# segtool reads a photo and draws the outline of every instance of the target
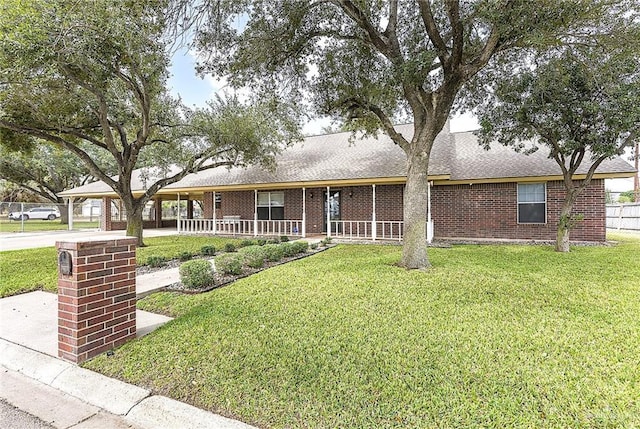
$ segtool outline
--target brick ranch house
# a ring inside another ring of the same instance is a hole
[[[360,138],[350,142],[350,133],[345,132],[309,137],[287,149],[277,157],[277,168],[271,172],[257,166],[245,168],[219,168],[192,174],[158,192],[145,215],[144,228],[177,227],[179,233],[197,233],[256,236],[274,235],[307,236],[324,234],[345,239],[401,240],[403,229],[403,195],[406,178],[406,154],[383,133],[376,138]],[[451,133],[447,126],[437,138],[432,153],[428,175],[429,182],[428,239],[502,239],[555,240],[558,216],[564,195],[561,170],[542,150],[526,156],[496,143],[486,152],[472,132]],[[604,179],[634,176],[634,168],[620,157],[603,162],[590,185],[575,204],[575,212],[585,216],[572,233],[572,240],[604,242],[606,233]],[[117,195],[103,182],[96,182],[60,193],[72,202],[74,197],[102,198],[102,228],[106,230],[125,229],[126,215],[118,205]],[[413,132],[412,124],[396,126],[408,140]],[[143,182],[137,173],[133,181],[134,189],[143,190]],[[582,179],[589,166],[584,164],[574,179]]]

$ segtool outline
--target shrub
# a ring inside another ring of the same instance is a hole
[[[262,246],[264,246],[267,242],[267,240],[263,238],[260,238],[256,240],[257,245]]]
[[[296,251],[296,253],[304,253],[308,250],[309,244],[305,241],[296,241],[291,244],[293,244]]]
[[[215,255],[216,250],[215,246],[211,245],[204,245],[206,246],[202,246],[200,252],[203,256],[211,256]]]
[[[242,273],[243,256],[239,254],[235,253],[226,253],[215,257],[215,263],[216,269],[223,274],[238,275]]]
[[[266,244],[263,248],[265,252],[265,256],[267,260],[273,262],[277,262],[281,260],[284,256],[284,252],[280,245],[276,244]]]
[[[236,251],[236,246],[232,243],[228,242],[230,243],[226,243],[224,247],[224,251],[228,253],[231,253]]]
[[[264,265],[265,253],[262,246],[255,245],[250,245],[252,246],[245,247],[239,250],[243,257],[244,263],[248,266],[252,268],[260,268]]]
[[[326,246],[331,243],[332,239],[331,237],[326,237],[321,241],[321,245]]]
[[[166,257],[157,255],[153,255],[148,257],[147,261],[147,265],[155,268],[164,266],[166,262]]]
[[[187,261],[191,259],[192,259],[193,255],[191,252],[187,251],[182,251],[178,256],[179,260],[182,261]]]
[[[280,242],[280,241],[277,237],[273,237],[266,240],[266,244],[279,244]]]
[[[316,242],[312,243],[308,246],[313,250],[316,250],[318,247],[318,243]]]
[[[245,239],[240,242],[238,247],[245,247],[252,246],[258,244],[253,240],[249,239]]]
[[[293,256],[297,254],[297,250],[295,244],[290,242],[285,242],[287,243],[282,243],[279,245],[281,248],[283,252],[285,257],[289,257]]]
[[[288,242],[289,240],[288,236],[284,235],[286,236],[280,236],[280,242],[285,243],[283,242]]]
[[[182,283],[186,288],[193,289],[203,288],[203,287],[214,284],[214,278],[210,261],[200,259],[198,260],[193,260],[186,262],[180,266],[179,271]]]

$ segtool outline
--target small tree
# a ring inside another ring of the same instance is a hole
[[[142,0],[131,2],[116,2],[108,0],[94,0],[90,2],[71,2],[63,0],[4,0],[0,9],[0,142],[14,147],[30,145],[35,137],[71,154],[77,162],[83,163],[93,176],[109,185],[123,202],[127,215],[127,235],[136,237],[142,246],[142,213],[145,205],[157,191],[191,173],[215,167],[256,163],[269,164],[281,146],[297,137],[296,125],[286,121],[286,115],[270,115],[281,105],[268,100],[246,107],[235,98],[217,99],[202,109],[189,109],[168,93],[167,82],[170,47],[166,34],[166,1]],[[132,188],[133,171],[144,166],[145,189],[139,194]],[[105,155],[97,158],[87,147]]]
[[[490,143],[496,140],[505,145],[512,145],[516,150],[531,153],[541,147],[549,149],[549,157],[554,159],[562,172],[566,194],[557,223],[556,251],[569,252],[569,232],[581,216],[572,213],[575,201],[589,184],[598,168],[604,160],[622,154],[625,148],[633,144],[640,131],[640,71],[637,65],[638,43],[634,42],[635,57],[628,52],[608,52],[603,55],[601,50],[569,50],[543,59],[538,57],[539,66],[529,68],[509,79],[505,79],[497,85],[494,96],[477,109],[482,128],[479,134],[482,143],[488,148]],[[583,179],[577,181],[576,176],[586,157],[588,161]],[[526,147],[529,142],[535,142],[534,146]]]
[[[629,190],[631,191],[627,191],[620,193],[618,200],[618,202],[623,203],[632,202],[636,202],[635,198],[635,194],[633,190]]]

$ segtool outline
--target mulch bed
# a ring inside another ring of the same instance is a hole
[[[265,261],[263,268],[257,268],[243,267],[243,272],[239,275],[230,275],[214,272],[214,284],[200,289],[188,289],[179,281],[157,291],[172,291],[187,294],[197,294],[207,292],[230,284],[238,280],[257,273],[266,269],[311,256],[335,245],[330,244],[326,247],[319,247],[315,249],[308,249],[305,253],[296,255],[292,257],[285,257],[277,262]],[[146,274],[150,273],[178,267],[186,261],[181,261],[176,259],[168,261],[161,267],[138,266],[136,270],[136,275]],[[197,256],[192,259],[214,259],[211,257]]]

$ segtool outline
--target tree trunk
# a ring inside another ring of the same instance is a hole
[[[404,195],[404,227],[402,259],[400,263],[403,267],[410,269],[425,269],[430,267],[427,252],[427,238],[426,234],[428,182],[427,174],[429,161],[429,155],[427,151],[416,154],[409,154],[407,180]]]
[[[570,230],[573,226],[573,222],[571,217],[572,207],[573,209],[574,199],[567,195],[561,209],[558,225],[556,242],[555,247],[555,252],[570,252],[570,247],[569,238],[570,234]]]
[[[138,242],[137,245],[139,247],[145,247],[143,240],[143,212],[144,204],[131,204],[133,206],[131,208],[127,207],[130,205],[125,202],[125,206],[127,210],[127,218],[126,235],[129,237],[136,237]]]
[[[60,203],[59,207],[60,217],[60,223],[66,225],[68,225],[69,221],[68,210],[68,205],[63,203]]]

